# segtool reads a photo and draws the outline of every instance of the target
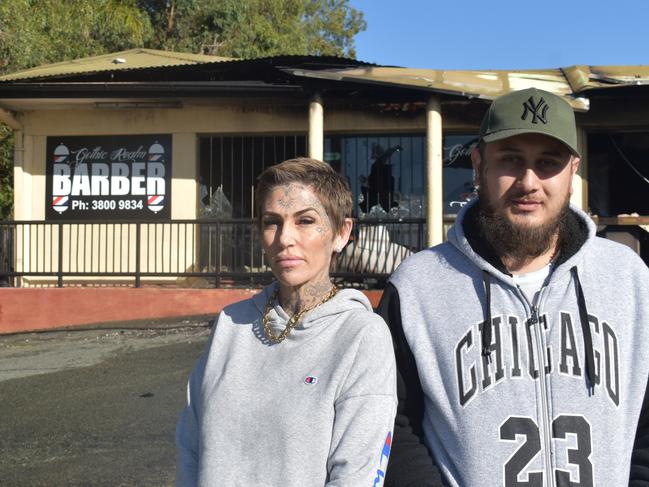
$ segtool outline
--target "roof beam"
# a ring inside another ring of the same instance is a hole
[[[22,130],[23,128],[22,124],[16,119],[12,113],[0,107],[0,121],[15,130]]]

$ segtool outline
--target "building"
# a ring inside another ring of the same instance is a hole
[[[344,58],[291,56],[246,60],[136,49],[40,67],[0,77],[0,121],[15,129],[15,221],[2,223],[3,236],[12,244],[3,246],[4,274],[16,286],[89,285],[255,286],[269,278],[254,225],[254,180],[263,168],[293,156],[306,155],[326,160],[347,177],[354,194],[358,226],[353,240],[339,261],[336,275],[354,285],[379,288],[392,270],[409,253],[444,240],[445,229],[473,192],[473,176],[468,156],[484,112],[494,97],[512,90],[535,86],[562,95],[576,110],[583,159],[572,202],[592,213],[604,235],[626,242],[648,261],[649,189],[649,67],[598,67],[588,66],[526,71],[440,71],[378,66]]]

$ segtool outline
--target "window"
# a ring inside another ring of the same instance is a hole
[[[589,209],[591,213],[600,217],[599,222],[607,225],[600,228],[600,235],[627,245],[640,255],[647,264],[649,260],[649,233],[640,226],[641,218],[649,216],[649,132],[629,132],[625,133],[593,133],[588,136],[588,181]],[[624,225],[616,218],[621,215],[633,215],[639,217],[628,219]]]
[[[346,135],[342,136],[330,136],[325,139],[325,160],[347,177],[354,197],[354,215],[361,218],[366,215],[420,218],[425,218],[426,150],[426,140],[424,135]],[[475,135],[458,135],[444,136],[444,213],[454,215],[473,194],[473,172],[471,168],[470,152],[476,141]]]
[[[649,156],[649,132],[635,132],[633,133],[598,133],[590,134],[588,138],[588,172],[589,194],[589,208],[592,213],[599,216],[613,216],[636,213],[645,216],[649,215]]]
[[[199,174],[200,190],[199,217],[218,218],[254,218],[254,187],[256,178],[265,168],[288,159],[306,155],[306,135],[274,136],[250,136],[236,135],[234,136],[207,136],[199,138],[199,153],[200,169]]]

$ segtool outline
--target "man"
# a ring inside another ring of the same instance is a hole
[[[530,88],[505,95],[494,101],[481,124],[479,146],[471,153],[480,196],[463,208],[445,243],[419,253],[405,261],[390,279],[379,308],[392,330],[398,366],[399,406],[386,486],[582,486],[611,487],[649,485],[649,413],[646,393],[649,368],[649,270],[636,254],[625,247],[595,236],[595,226],[586,214],[569,204],[573,178],[580,163],[573,109],[563,100],[548,92]]]

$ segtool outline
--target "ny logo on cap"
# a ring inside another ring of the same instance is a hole
[[[529,98],[524,104],[523,102],[524,111],[521,118],[523,120],[527,119],[528,114],[532,115],[531,123],[535,124],[540,122],[547,125],[547,119],[546,117],[549,106],[542,97],[539,102],[535,104],[534,100],[532,96]]]

